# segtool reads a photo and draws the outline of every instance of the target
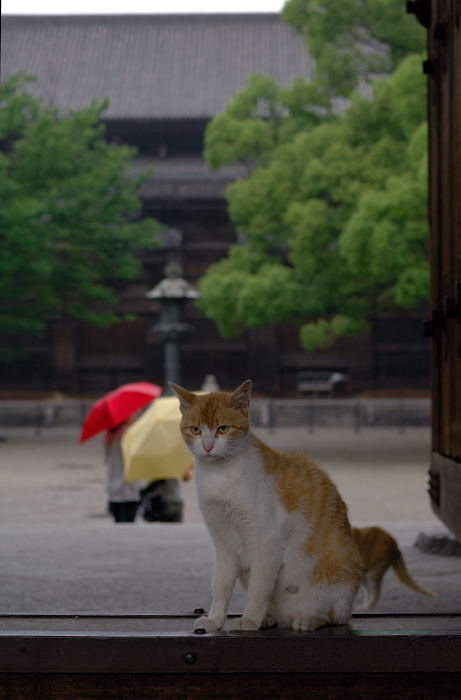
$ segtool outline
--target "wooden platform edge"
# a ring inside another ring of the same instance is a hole
[[[0,617],[5,625],[0,633],[0,674],[94,673],[163,674],[330,673],[461,673],[461,615],[371,615],[354,617],[351,626],[326,628],[310,633],[295,633],[290,631],[224,632],[200,636],[187,632],[168,632],[168,626],[160,632],[145,630],[131,632],[129,626],[130,616],[114,617],[110,629],[97,629],[98,616],[90,616],[94,628],[90,630],[72,628],[56,630],[7,629],[12,617]],[[183,628],[188,629],[191,623],[188,617]]]

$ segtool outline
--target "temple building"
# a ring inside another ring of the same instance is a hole
[[[233,166],[212,172],[202,158],[205,126],[246,83],[249,73],[262,73],[273,76],[282,86],[288,86],[296,75],[311,77],[312,63],[302,38],[276,14],[171,15],[9,16],[2,17],[2,78],[19,72],[38,76],[29,89],[49,106],[77,109],[107,97],[110,103],[103,116],[109,140],[136,146],[139,154],[133,159],[133,172],[152,168],[153,173],[141,190],[144,214],[155,217],[165,226],[161,247],[142,253],[142,271],[138,278],[120,289],[119,311],[136,314],[136,321],[119,323],[107,329],[79,322],[51,323],[45,336],[31,344],[29,355],[12,366],[0,365],[0,391],[14,387],[51,388],[71,394],[98,394],[123,382],[147,379],[163,384],[163,345],[153,329],[159,316],[159,303],[148,299],[145,293],[163,279],[166,262],[173,259],[182,266],[182,276],[194,285],[210,264],[222,258],[238,238],[226,210],[225,185],[244,174],[243,167]],[[189,301],[186,318],[194,330],[182,344],[182,381],[193,389],[208,374],[214,374],[223,388],[232,387],[249,376],[254,380],[256,393],[279,396],[297,396],[303,377],[326,377],[337,372],[347,377],[347,392],[393,388],[428,388],[428,351],[422,335],[421,310],[376,318],[369,333],[360,339],[343,341],[329,351],[305,352],[299,344],[297,325],[287,323],[249,331],[231,340],[220,337],[214,325]]]

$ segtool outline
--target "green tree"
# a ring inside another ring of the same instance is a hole
[[[130,147],[108,144],[100,120],[105,103],[93,104],[76,112],[63,113],[47,108],[24,89],[25,77],[16,75],[0,85],[0,138],[4,148],[0,152],[0,187],[2,195],[0,214],[0,330],[3,346],[12,350],[20,335],[40,332],[50,318],[72,317],[101,325],[109,325],[117,319],[114,309],[116,301],[115,285],[134,276],[140,264],[134,254],[138,248],[153,245],[159,226],[153,219],[134,220],[141,206],[137,193],[144,176],[134,179],[128,176],[128,164],[134,152]]]
[[[232,335],[246,328],[284,320],[299,321],[301,341],[306,349],[330,346],[337,338],[362,331],[369,315],[381,309],[401,305],[414,305],[426,297],[428,286],[427,264],[425,83],[421,71],[421,54],[408,54],[389,78],[374,81],[369,99],[355,93],[342,117],[334,114],[330,100],[337,75],[332,69],[323,82],[318,76],[311,86],[298,79],[289,90],[280,88],[270,77],[251,76],[245,89],[235,95],[224,112],[216,117],[207,128],[205,157],[214,168],[236,161],[248,165],[248,177],[230,184],[226,192],[230,215],[241,235],[244,244],[232,247],[227,258],[211,266],[200,282],[202,308],[224,335]],[[337,43],[329,21],[315,38],[316,59],[326,45],[342,54],[345,40]],[[285,9],[285,15],[297,7],[314,11],[314,6],[323,6],[322,23],[332,19],[337,3],[290,0]],[[348,23],[343,15],[341,37],[348,31],[355,43],[354,26],[361,20],[351,13],[357,2],[344,2],[344,13],[349,6]],[[370,23],[375,39],[384,42],[390,26],[375,19]],[[388,56],[402,57],[404,43],[388,46]],[[382,3],[369,2],[374,11]],[[410,49],[417,42],[411,32]],[[396,8],[393,0],[383,4]]]
[[[409,53],[422,51],[424,44],[424,31],[414,18],[405,13],[403,0],[308,0],[286,0],[282,17],[304,36],[310,53],[315,59],[316,67],[314,79],[322,91],[331,99],[340,96],[347,97],[358,84],[369,83],[379,75],[390,74]]]

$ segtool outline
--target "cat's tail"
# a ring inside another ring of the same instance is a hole
[[[430,596],[436,595],[435,593],[421,586],[415,582],[408,571],[402,554],[399,548],[392,563],[392,566],[397,576],[402,583],[411,589],[419,593]]]

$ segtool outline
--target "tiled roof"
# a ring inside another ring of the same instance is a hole
[[[231,96],[244,86],[249,73],[259,72],[274,76],[281,85],[288,86],[295,75],[310,77],[312,65],[303,41],[277,14],[212,14],[178,15],[33,16],[3,16],[2,21],[2,79],[12,73],[22,72],[37,74],[38,80],[31,90],[42,97],[48,105],[66,108],[78,108],[107,96],[110,102],[106,118],[209,118],[222,110]]]
[[[132,160],[130,167],[130,171],[133,175],[137,175],[148,170],[152,170],[156,177],[171,181],[188,179],[207,180],[218,177],[224,183],[231,182],[237,178],[241,178],[249,174],[244,165],[234,164],[225,166],[217,171],[212,170],[203,160],[198,157],[172,157],[164,159],[136,155]]]
[[[244,166],[237,164],[228,165],[217,171],[211,170],[203,160],[197,157],[181,157],[162,159],[137,156],[131,162],[130,171],[131,175],[137,175],[148,170],[152,170],[152,176],[145,181],[141,188],[141,195],[147,199],[156,199],[164,197],[195,199],[205,198],[212,199],[224,199],[225,187],[231,182],[248,174]]]

